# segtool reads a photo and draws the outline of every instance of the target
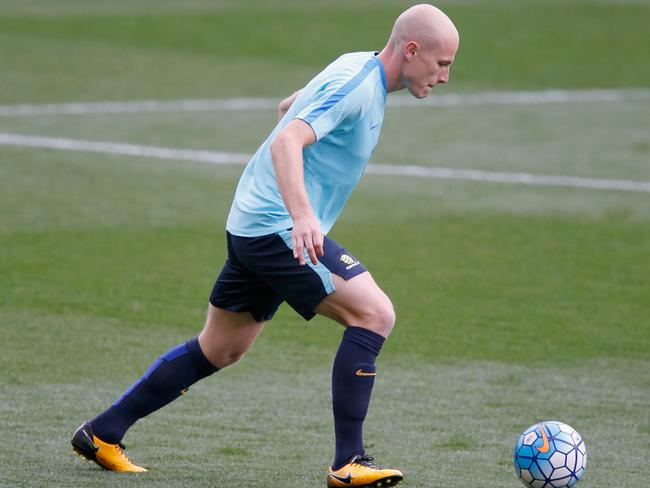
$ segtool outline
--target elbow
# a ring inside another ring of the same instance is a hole
[[[283,159],[289,156],[294,157],[299,157],[301,152],[305,146],[312,144],[315,140],[315,135],[311,127],[301,121],[294,120],[285,127],[279,130],[270,144],[269,148],[274,161],[276,164],[279,159]]]
[[[270,150],[273,160],[276,161],[277,155],[281,152],[281,148],[285,146],[287,142],[287,138],[286,134],[282,131],[280,131],[273,140],[270,145]]]

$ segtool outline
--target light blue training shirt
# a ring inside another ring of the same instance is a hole
[[[231,234],[244,237],[254,237],[272,234],[293,227],[293,222],[283,201],[276,179],[270,147],[278,132],[294,119],[301,119],[311,126],[316,136],[316,142],[303,149],[305,187],[312,207],[324,233],[328,233],[361,177],[377,143],[382,125],[387,94],[384,66],[374,52],[345,53],[328,66],[304,87],[285,115],[248,163],[239,182],[227,222],[226,228]]]

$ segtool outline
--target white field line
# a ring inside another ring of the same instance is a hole
[[[226,99],[145,100],[131,101],[43,104],[0,105],[0,116],[70,115],[125,113],[222,111],[270,110],[277,109],[278,99],[270,98],[232,98]],[[537,91],[485,92],[478,93],[433,95],[423,100],[418,100],[406,94],[389,95],[388,105],[394,107],[437,107],[503,105],[565,104],[570,103],[603,103],[633,101],[650,101],[650,89],[638,89],[616,90],[559,90]]]
[[[365,173],[377,175],[442,179],[546,186],[569,187],[600,190],[613,190],[650,193],[650,181],[621,180],[534,174],[518,172],[501,172],[466,169],[457,169],[409,165],[369,164]],[[198,162],[222,165],[244,165],[252,158],[250,154],[215,151],[180,149],[155,146],[108,142],[45,137],[5,133],[0,133],[0,145],[63,150],[175,160]]]
[[[167,148],[156,146],[109,142],[21,135],[17,134],[0,133],[0,145],[10,145],[14,146],[86,152],[105,154],[133,156],[209,163],[223,165],[246,164],[252,156],[247,154],[215,151]]]
[[[367,172],[380,175],[397,176],[408,176],[455,180],[504,183],[543,186],[569,187],[602,190],[614,190],[650,193],[650,181],[641,181],[564,176],[535,174],[520,172],[502,172],[466,169],[460,169],[407,165],[374,164],[368,166]]]

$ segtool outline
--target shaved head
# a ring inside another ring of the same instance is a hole
[[[404,11],[397,19],[393,27],[389,42],[397,49],[411,41],[413,41],[425,48],[430,48],[438,45],[442,42],[458,42],[459,35],[453,23],[446,14],[439,9],[429,4],[418,4]]]
[[[418,4],[407,9],[396,19],[388,42],[378,56],[384,65],[388,92],[407,88],[416,98],[425,98],[435,85],[448,82],[450,69],[459,46],[459,34],[452,21],[444,12],[430,4]]]

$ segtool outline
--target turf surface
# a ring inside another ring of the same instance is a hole
[[[303,85],[325,64],[343,52],[378,49],[384,45],[393,20],[404,9],[404,2],[396,0],[330,1],[219,1],[155,2],[145,1],[86,2],[66,0],[60,2],[7,0],[0,5],[0,85],[11,89],[0,90],[0,103],[40,101],[163,98],[252,95],[261,96],[280,96]],[[650,15],[649,1],[603,1],[477,0],[441,2],[461,30],[461,49],[451,77],[455,90],[544,88],[645,87],[650,76],[647,53],[650,37],[645,21]]]
[[[322,486],[333,448],[328,375],[342,330],[319,318],[306,325],[285,306],[242,362],[195,386],[179,401],[138,424],[125,439],[132,459],[153,469],[142,477],[102,472],[70,455],[69,436],[80,422],[105,407],[162,352],[198,332],[204,317],[207,295],[224,258],[223,225],[241,168],[0,146],[0,371],[0,486],[186,486],[291,487]],[[516,487],[510,451],[519,432],[541,419],[558,419],[575,426],[584,437],[590,454],[584,486],[636,487],[645,483],[650,442],[650,198],[649,194],[387,177],[366,175],[331,235],[362,259],[395,302],[399,322],[378,361],[379,373],[366,429],[367,447],[381,463],[402,468],[409,487]],[[380,46],[400,2],[369,3],[245,2],[88,2],[66,2],[6,1],[0,7],[0,103],[280,95],[290,92],[337,52]],[[650,181],[647,101],[592,104],[390,109],[374,162]],[[442,90],[642,87],[647,84],[648,2],[446,2],[461,28],[463,42],[452,84]],[[273,126],[273,111],[0,117],[0,131],[250,153]],[[296,50],[285,32],[304,32]],[[229,56],[235,39],[241,51],[234,62]],[[608,25],[626,36],[604,36]],[[558,38],[569,49],[557,51]]]

